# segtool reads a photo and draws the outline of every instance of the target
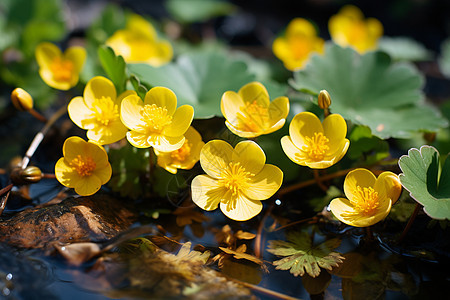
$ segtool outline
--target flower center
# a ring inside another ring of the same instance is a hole
[[[58,57],[53,60],[53,61],[50,66],[50,69],[52,73],[54,78],[58,81],[69,81],[71,78],[72,74],[74,70],[74,66],[72,62],[68,60],[60,59],[62,58]]]
[[[91,157],[82,157],[81,155],[77,155],[77,157],[73,159],[72,160],[69,164],[79,175],[79,176],[83,177],[92,175],[92,174],[96,167],[96,164]]]
[[[240,113],[237,114],[238,121],[240,124],[240,126],[244,131],[257,132],[264,130],[267,126],[266,125],[269,121],[270,117],[269,116],[269,111],[267,107],[259,105],[255,99],[253,102],[247,102],[245,106],[240,108],[242,114]]]
[[[329,148],[328,143],[329,143],[329,139],[320,132],[315,132],[313,137],[305,137],[305,144],[301,149],[302,153],[308,157],[313,161],[320,161],[324,159],[326,152]]]
[[[371,187],[363,187],[357,186],[353,193],[355,198],[351,202],[357,211],[365,215],[373,215],[379,206],[379,196],[377,192]]]
[[[219,186],[223,186],[227,191],[227,193],[231,193],[231,197],[222,198],[228,200],[226,209],[230,210],[235,208],[237,198],[242,191],[249,187],[249,180],[255,175],[250,172],[246,171],[244,167],[240,165],[240,162],[230,162],[227,168],[226,168],[221,172],[220,177],[218,181]]]
[[[291,37],[289,40],[290,47],[294,57],[296,60],[305,59],[312,50],[311,48],[312,44],[312,43],[309,39],[304,36],[294,36],[296,37]]]
[[[181,148],[172,152],[171,153],[171,158],[176,161],[181,162],[185,161],[188,156],[189,156],[191,151],[192,143],[189,143],[187,139],[186,138],[185,142]]]
[[[166,127],[172,123],[172,116],[168,115],[168,112],[165,106],[164,107],[160,107],[154,104],[150,105],[146,104],[141,111],[142,119],[147,125],[147,130],[153,133],[161,133],[164,129]]]
[[[98,122],[106,126],[111,122],[116,121],[119,117],[119,110],[118,105],[114,103],[114,102],[110,97],[106,97],[102,96],[101,98],[95,100],[92,106],[92,112],[93,110],[92,117]]]

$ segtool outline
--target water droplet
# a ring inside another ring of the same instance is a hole
[[[280,199],[276,199],[275,202],[276,205],[281,205],[281,203],[282,203]]]
[[[11,281],[13,278],[13,274],[9,273],[6,275],[6,280]]]
[[[6,286],[2,291],[3,295],[8,296],[9,296],[11,292]]]

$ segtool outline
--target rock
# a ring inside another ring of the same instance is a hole
[[[54,242],[68,243],[89,241],[98,242],[107,240],[130,227],[130,226],[137,217],[123,202],[111,197],[103,195],[94,195],[96,196],[73,198],[65,199],[60,203],[44,207],[28,209],[18,213],[7,219],[0,220],[0,242],[5,242],[13,246],[27,248],[43,248],[50,249]]]

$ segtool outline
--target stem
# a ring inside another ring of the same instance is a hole
[[[51,174],[43,173],[42,176],[42,178],[50,179],[54,179],[56,178],[55,174]]]
[[[324,116],[325,118],[330,115],[330,111],[329,108],[325,108],[324,111]]]
[[[418,203],[417,202],[414,210],[409,220],[397,242],[397,243],[401,243],[407,234],[411,227],[422,206]]]
[[[245,282],[232,278],[225,276],[228,279],[237,283],[243,286],[268,296],[270,296],[277,299],[290,300],[299,300],[299,298],[292,297],[278,292],[267,289],[266,288],[255,285]]]
[[[366,236],[368,240],[368,241],[372,241],[374,240],[374,236],[372,230],[370,226],[366,227],[365,226],[366,232]]]
[[[255,250],[254,248],[255,256],[258,258],[262,258],[261,243],[262,235],[262,231],[266,220],[268,216],[271,212],[273,208],[273,202],[267,210],[259,224],[258,229],[255,240]]]
[[[25,155],[22,160],[21,167],[23,170],[27,167],[29,162],[31,158],[42,141],[45,135],[53,124],[64,114],[67,112],[67,107],[65,106],[61,108],[56,112],[52,116],[41,130],[41,131],[37,133],[29,147]]]
[[[295,184],[282,189],[277,192],[280,197],[295,190],[308,186],[315,184],[317,181],[316,179],[313,179],[306,181]],[[349,169],[341,170],[334,173],[333,173],[320,177],[321,180],[329,180],[335,178],[344,176],[349,172],[355,168],[351,168]]]
[[[310,218],[309,218],[293,222],[290,223],[282,226],[273,230],[273,232],[281,230],[294,225],[300,224],[306,222],[312,221],[317,222],[318,218],[319,217],[315,216]]]
[[[320,177],[319,170],[315,169],[313,169],[314,178],[318,186],[325,192],[327,192],[328,188],[324,185],[321,178]]]
[[[48,121],[46,117],[45,117],[41,114],[32,108],[31,109],[27,111],[39,121],[43,123],[47,123]]]

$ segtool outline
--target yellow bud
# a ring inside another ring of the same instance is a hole
[[[331,104],[331,98],[329,94],[326,90],[322,90],[319,92],[318,99],[318,104],[321,109],[328,109]]]
[[[40,169],[38,167],[34,166],[28,166],[27,168],[23,169],[19,167],[14,169],[13,170],[10,175],[10,177],[13,183],[17,185],[21,185],[35,183],[39,182],[42,178],[42,173]]]
[[[11,99],[13,104],[18,110],[23,111],[28,111],[32,109],[33,107],[33,100],[30,94],[21,88],[15,88],[11,94]]]

